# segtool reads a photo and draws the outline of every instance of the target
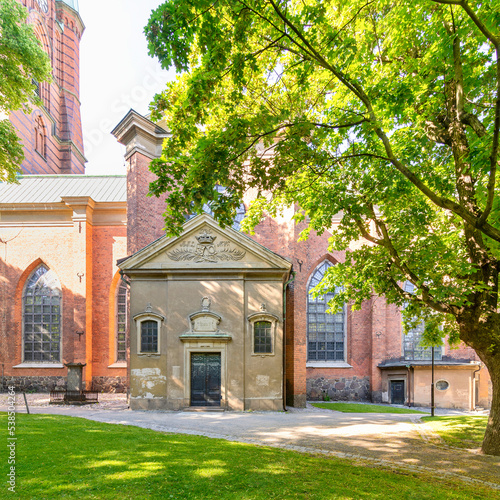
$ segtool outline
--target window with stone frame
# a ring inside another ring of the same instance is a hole
[[[140,352],[145,353],[158,353],[158,322],[154,320],[145,320],[141,322],[141,333]]]
[[[432,356],[432,348],[429,346],[421,346],[425,325],[423,321],[415,327],[411,329],[405,334],[403,327],[403,351],[404,359],[409,361],[413,360],[417,361],[422,360],[431,360]],[[442,360],[442,346],[435,346],[434,353],[435,360]],[[407,281],[404,285],[404,290],[412,294],[415,292],[415,287],[411,282]]]
[[[126,344],[128,325],[127,317],[128,301],[128,286],[122,281],[117,291],[116,304],[116,361],[126,361]]]
[[[45,266],[41,265],[33,271],[26,283],[23,296],[23,349],[25,362],[60,362],[61,358],[61,309],[62,295],[60,283],[56,275]]]
[[[254,354],[267,353],[273,353],[272,344],[272,323],[268,321],[256,321],[253,326],[254,328]]]
[[[324,295],[314,298],[311,293],[312,289],[319,284],[328,269],[332,264],[327,261],[325,261],[317,267],[312,276],[309,283],[307,293],[307,330],[308,344],[307,361],[338,362],[345,361],[345,305],[342,310],[335,314],[326,313],[329,301],[333,299],[339,288]]]

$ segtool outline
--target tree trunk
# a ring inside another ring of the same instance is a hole
[[[496,311],[488,316],[484,315],[482,319],[475,315],[470,315],[466,318],[462,318],[460,339],[471,347],[472,347],[488,369],[492,384],[492,397],[490,413],[481,449],[483,453],[491,455],[500,456],[500,333],[500,314]]]
[[[482,445],[482,452],[486,454],[500,456],[500,356],[498,355],[493,357],[492,362],[486,363],[491,378],[493,390],[491,408],[485,434]]]

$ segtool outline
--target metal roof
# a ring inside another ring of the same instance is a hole
[[[127,202],[126,175],[99,176],[93,175],[30,175],[19,177],[19,184],[0,183],[0,204],[21,204],[26,203],[37,204],[61,202],[61,197],[82,196],[89,196],[96,202]]]
[[[71,7],[76,11],[79,12],[79,9],[78,0],[61,0],[65,3]]]

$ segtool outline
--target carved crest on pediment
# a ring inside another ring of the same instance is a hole
[[[239,261],[245,256],[246,251],[235,248],[228,240],[223,240],[216,242],[217,236],[212,234],[209,230],[204,229],[197,235],[188,240],[181,243],[175,248],[167,253],[168,257],[172,260],[177,261],[192,261],[196,263],[209,262],[214,263],[226,261]]]

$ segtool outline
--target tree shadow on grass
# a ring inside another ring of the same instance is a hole
[[[17,498],[44,499],[58,498],[193,499],[353,499],[467,499],[494,498],[497,492],[461,484],[456,485],[407,472],[382,470],[356,465],[352,462],[315,456],[288,451],[190,435],[166,434],[134,427],[99,423],[83,419],[52,415],[18,415],[16,431],[18,436],[17,457]]]

